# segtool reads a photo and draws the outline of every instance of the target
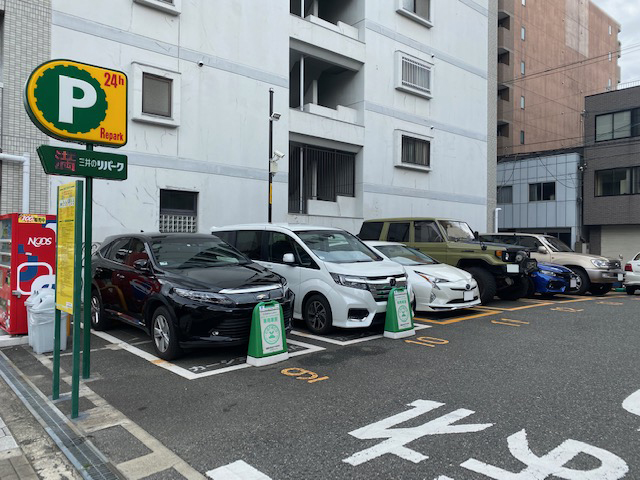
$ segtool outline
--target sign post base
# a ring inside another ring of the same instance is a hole
[[[284,319],[282,308],[275,300],[268,302],[261,302],[254,308],[252,320],[247,358],[247,364],[254,366],[262,366],[269,365],[289,359],[288,348],[285,335]]]
[[[399,339],[409,337],[415,335],[415,331],[413,321],[408,292],[404,287],[393,288],[389,294],[387,305],[384,333],[384,338]]]
[[[246,363],[250,365],[259,367],[274,364],[279,362],[284,361],[289,359],[289,352],[285,352],[267,357],[255,358],[257,357],[247,356]]]
[[[386,338],[396,339],[400,339],[408,337],[415,335],[415,330],[413,327],[412,329],[403,331],[401,332],[394,332],[386,331],[385,329],[383,336]]]

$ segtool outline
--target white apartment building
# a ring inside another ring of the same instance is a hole
[[[51,58],[65,58],[124,71],[129,81],[129,124],[127,145],[117,151],[129,157],[129,179],[122,182],[98,180],[94,181],[94,240],[125,231],[208,231],[212,225],[267,221],[269,158],[279,158],[273,182],[273,220],[339,226],[357,233],[364,218],[403,216],[442,216],[466,219],[478,230],[487,229],[488,93],[496,81],[488,78],[490,4],[489,0],[212,0],[52,0]],[[55,186],[69,180],[51,177],[50,208],[55,211]],[[270,88],[273,92],[273,111],[278,114],[270,118]],[[269,124],[273,125],[272,150],[269,146]]]

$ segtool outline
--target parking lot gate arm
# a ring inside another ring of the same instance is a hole
[[[384,333],[384,337],[395,339],[404,338],[411,336],[415,334],[411,308],[407,289],[403,287],[396,287],[391,290],[388,298],[386,315]]]
[[[286,341],[283,311],[281,305],[275,301],[261,302],[253,309],[248,351],[247,363],[256,366],[261,366],[268,365],[285,360],[289,358],[287,343]]]

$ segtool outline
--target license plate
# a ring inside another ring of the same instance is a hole
[[[571,279],[570,282],[570,288],[572,288],[572,289],[577,287],[577,283],[576,279]]]
[[[463,293],[463,300],[466,301],[472,301],[474,297],[473,291],[466,291],[464,292]]]
[[[623,281],[624,279],[624,274],[620,273],[618,275],[618,281]]]
[[[515,264],[508,264],[507,267],[507,273],[518,273],[519,271],[519,265]]]

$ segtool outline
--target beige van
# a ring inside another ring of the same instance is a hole
[[[557,238],[549,235],[529,233],[502,233],[489,233],[481,234],[480,237],[483,241],[517,245],[527,247],[530,251],[530,255],[538,261],[543,262],[557,264],[570,268],[577,276],[577,294],[583,294],[588,291],[595,295],[603,295],[610,291],[614,283],[623,281],[624,275],[621,265],[621,261],[617,259],[609,259],[601,256],[577,253]]]

